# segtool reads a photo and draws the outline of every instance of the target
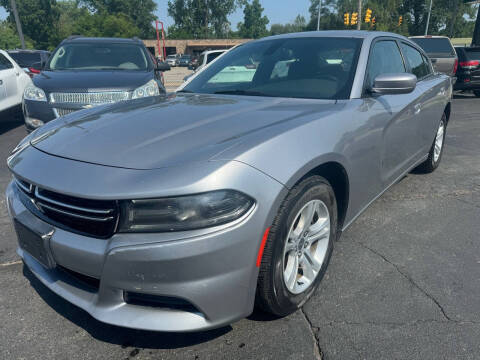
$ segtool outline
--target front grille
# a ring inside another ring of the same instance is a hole
[[[23,204],[33,213],[45,221],[53,225],[63,229],[84,235],[102,238],[107,238],[113,235],[117,223],[118,213],[118,207],[116,201],[93,200],[69,196],[40,188],[20,179],[16,179],[17,186],[20,191],[20,198]]]
[[[78,110],[79,109],[71,109],[55,108],[54,110],[56,114],[57,117],[64,116],[69,114]]]
[[[50,101],[53,103],[70,103],[83,104],[96,105],[112,103],[129,99],[130,95],[129,91],[108,91],[104,92],[98,92],[76,93],[59,92],[50,94]]]

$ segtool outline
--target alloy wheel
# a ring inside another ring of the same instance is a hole
[[[299,294],[303,292],[313,283],[321,269],[327,253],[328,245],[331,231],[330,226],[330,215],[327,206],[320,200],[312,200],[304,205],[295,217],[286,239],[283,254],[283,276],[286,287],[292,294]]]

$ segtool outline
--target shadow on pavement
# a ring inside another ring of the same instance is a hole
[[[16,108],[5,110],[0,112],[0,135],[1,135],[13,129],[23,125],[23,115],[20,107],[14,107]]]
[[[233,329],[229,326],[218,329],[201,332],[187,333],[169,333],[138,330],[119,327],[103,323],[95,319],[83,310],[73,305],[54,293],[42,284],[24,264],[23,269],[24,275],[41,298],[60,315],[77,325],[81,327],[97,340],[127,347],[154,349],[171,349],[180,348],[206,342],[219,337],[231,331]]]

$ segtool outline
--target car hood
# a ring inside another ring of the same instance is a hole
[[[322,100],[311,101],[260,97],[243,96],[172,94],[174,95],[154,97],[108,105],[73,113],[48,123],[33,134],[31,144],[38,149],[49,154],[75,160],[109,166],[137,169],[151,169],[169,166],[173,166],[192,161],[205,161],[259,133],[265,136],[274,136],[273,128],[278,125],[315,118],[330,112],[336,101]]]
[[[146,83],[153,78],[153,72],[119,71],[43,71],[33,78],[33,84],[47,92],[85,92],[95,90],[119,90],[130,91]]]

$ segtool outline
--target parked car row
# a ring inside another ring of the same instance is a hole
[[[40,73],[41,69],[43,69],[50,55],[50,52],[42,50],[9,50],[8,53],[27,74],[31,77],[35,75]]]
[[[480,97],[480,47],[453,47],[448,37],[440,36],[416,36],[410,38],[425,50],[431,61],[436,71],[442,72],[454,78],[454,90],[463,91],[472,91],[476,97]]]

